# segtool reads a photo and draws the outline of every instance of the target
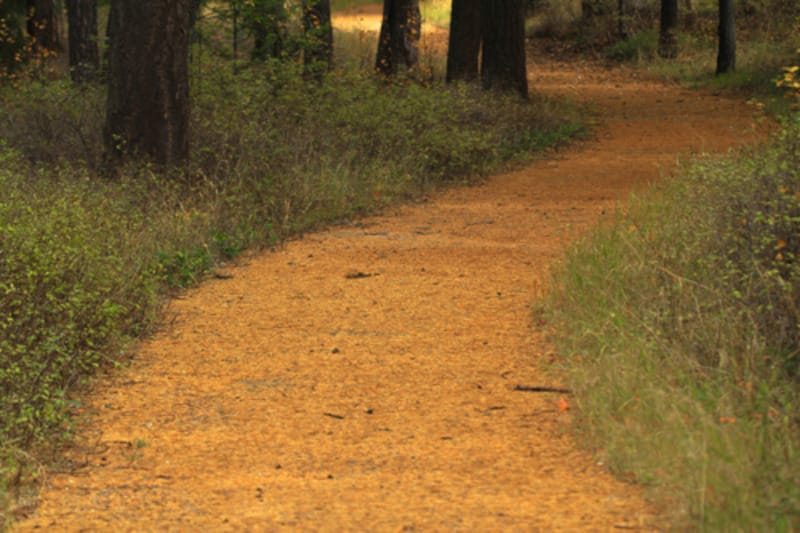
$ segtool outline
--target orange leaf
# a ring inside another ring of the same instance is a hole
[[[562,413],[569,409],[569,404],[566,399],[562,396],[563,397],[559,397],[558,404],[558,413]]]

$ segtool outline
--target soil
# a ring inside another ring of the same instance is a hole
[[[536,52],[529,68],[532,89],[593,104],[598,120],[597,137],[521,169],[493,177],[480,186],[444,191],[425,201],[312,235],[250,258],[169,304],[170,327],[141,344],[131,365],[98,382],[85,400],[77,439],[68,451],[72,467],[49,473],[37,508],[15,526],[15,531],[261,531],[265,530],[378,531],[446,530],[495,531],[658,529],[660,517],[637,485],[614,478],[592,454],[577,447],[571,436],[568,393],[520,391],[516,386],[560,386],[543,369],[553,353],[530,313],[537,296],[548,284],[548,270],[574,238],[612,213],[632,191],[661,178],[675,166],[677,155],[721,151],[762,138],[744,102],[644,79],[634,71],[576,60],[563,63]]]

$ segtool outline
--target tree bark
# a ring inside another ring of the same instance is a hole
[[[734,0],[719,0],[719,26],[718,31],[719,43],[717,60],[716,75],[724,73],[735,71],[736,55],[735,28],[734,7]]]
[[[481,78],[484,89],[492,89],[516,92],[526,99],[528,95],[524,25],[524,0],[481,0],[481,31],[483,38],[483,48],[481,70]]]
[[[26,28],[29,36],[33,38],[33,48],[38,51],[43,50],[58,52],[62,50],[62,46],[59,34],[59,19],[54,0],[27,0],[28,19]]]
[[[70,72],[73,82],[78,83],[92,82],[96,79],[99,68],[98,35],[97,0],[67,0],[66,4],[68,16],[68,39]]]
[[[331,18],[330,0],[303,0],[303,29],[305,37],[304,62],[306,74],[318,79],[333,66],[333,36]]]
[[[178,164],[189,157],[188,131],[190,107],[189,102],[188,61],[190,26],[190,0],[112,0],[109,21],[110,42],[108,83],[109,87],[105,127],[104,131],[107,153],[112,160],[131,154],[148,157],[158,164]]]
[[[627,40],[628,36],[626,20],[626,9],[625,0],[618,0],[618,8],[617,12],[618,24],[618,35],[619,39],[623,40]]]
[[[671,59],[677,57],[678,53],[677,37],[676,33],[678,20],[678,0],[661,0],[660,23],[658,50],[659,57]]]
[[[421,29],[421,15],[419,5],[419,0],[384,0],[383,9],[383,16],[376,60],[376,70],[382,74],[389,76],[396,74],[401,64],[405,66],[408,72],[416,73],[419,67],[418,56],[418,51]]]
[[[446,82],[451,82],[456,80],[471,81],[477,79],[479,71],[479,62],[481,42],[480,0],[453,0],[452,6],[450,30],[448,46]]]

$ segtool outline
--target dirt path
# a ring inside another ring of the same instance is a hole
[[[310,236],[230,270],[233,279],[211,281],[170,305],[176,320],[168,330],[143,344],[132,366],[98,385],[88,401],[80,436],[71,454],[79,466],[66,473],[50,473],[39,507],[17,531],[202,531],[326,530],[337,531],[463,530],[468,531],[601,530],[658,526],[638,488],[615,480],[588,454],[577,450],[564,430],[569,413],[559,413],[559,395],[515,392],[514,385],[549,385],[538,367],[551,350],[531,327],[530,311],[536,288],[572,236],[596,222],[633,188],[655,179],[673,165],[677,153],[722,149],[754,139],[750,111],[745,104],[637,79],[624,70],[609,71],[587,64],[558,65],[539,58],[531,68],[533,88],[595,102],[602,123],[597,139],[519,171],[494,177],[483,186],[447,192],[427,202]]]

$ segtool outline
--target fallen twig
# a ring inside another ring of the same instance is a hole
[[[572,392],[570,389],[553,387],[541,386],[536,386],[516,385],[513,390],[517,391],[530,392],[546,392],[566,394],[571,394]]]

